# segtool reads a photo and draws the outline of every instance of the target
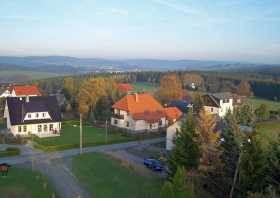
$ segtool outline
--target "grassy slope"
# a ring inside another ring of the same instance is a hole
[[[22,198],[29,197],[36,198],[40,197],[41,198],[49,198],[53,192],[52,188],[48,182],[47,178],[36,172],[36,173],[25,169],[21,169],[15,168],[12,167],[9,172],[7,177],[1,177],[0,175],[0,197],[5,198],[21,197]]]
[[[18,71],[1,71],[0,74],[0,79],[3,81],[16,81],[16,82],[20,81],[24,81],[40,79],[52,77],[57,76],[59,75],[55,73],[42,72],[24,71],[20,70]]]
[[[161,187],[162,183],[158,178],[150,177],[146,177],[138,174],[132,170],[122,165],[120,162],[113,159],[108,156],[98,153],[93,153],[89,154],[84,154],[80,156],[75,157],[73,161],[73,171],[79,180],[91,194],[94,198],[114,198],[155,198],[159,197]]]
[[[142,90],[144,91],[152,94],[159,89],[159,84],[155,84],[142,82],[136,82],[138,83],[134,83],[130,84],[134,87],[134,89],[138,91],[142,91]]]
[[[254,108],[258,108],[260,105],[264,103],[264,104],[268,104],[267,105],[270,111],[271,110],[275,110],[273,111],[280,109],[280,102],[276,102],[274,101],[268,100],[257,98],[250,98],[245,101],[253,105]]]
[[[269,141],[274,141],[276,138],[280,133],[280,121],[278,120],[274,121],[272,121],[257,123],[257,124],[256,128],[258,132],[261,136],[261,139],[265,146],[266,145],[267,145],[271,142]]]

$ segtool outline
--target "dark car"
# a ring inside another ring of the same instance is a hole
[[[155,171],[161,171],[163,170],[163,166],[161,165],[160,161],[152,158],[145,158],[144,161],[144,165],[149,168]]]

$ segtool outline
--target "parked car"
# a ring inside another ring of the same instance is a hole
[[[144,161],[144,165],[149,168],[155,171],[162,171],[164,167],[162,165],[159,160],[158,160],[151,158],[145,158]]]

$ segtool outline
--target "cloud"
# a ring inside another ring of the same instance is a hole
[[[193,7],[189,6],[176,3],[174,1],[164,0],[153,0],[154,2],[166,7],[170,8],[183,13],[188,14],[192,14],[196,13],[196,11]]]

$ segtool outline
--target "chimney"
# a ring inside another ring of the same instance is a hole
[[[138,102],[139,98],[138,97],[138,93],[133,94],[135,95],[135,101]]]
[[[26,103],[29,103],[29,96],[27,94],[26,99]]]

